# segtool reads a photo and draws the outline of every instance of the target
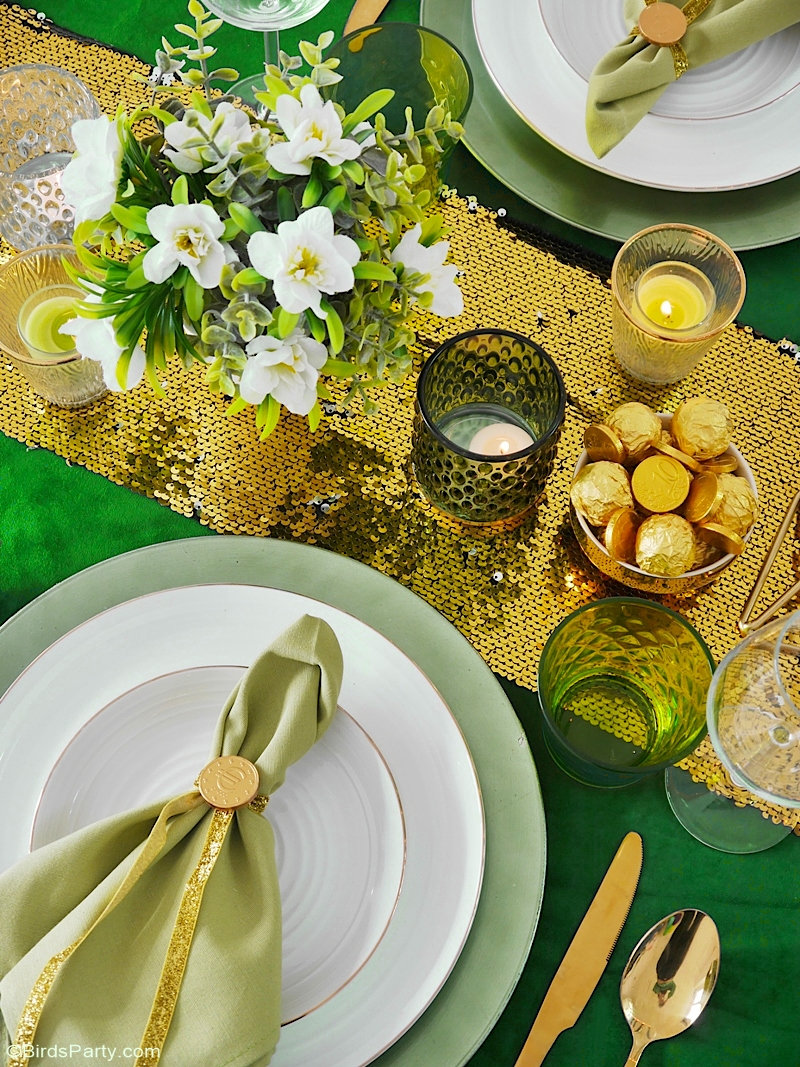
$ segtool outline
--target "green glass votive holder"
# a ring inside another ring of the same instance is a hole
[[[472,75],[464,56],[451,42],[437,32],[414,24],[389,22],[360,29],[333,43],[325,58],[339,59],[337,71],[343,80],[325,89],[325,93],[348,110],[354,109],[364,98],[377,89],[393,89],[396,95],[382,111],[389,131],[401,135],[406,127],[405,108],[410,107],[415,128],[421,129],[431,108],[441,106],[456,122],[463,122],[471,102],[473,90]],[[415,192],[427,187],[434,195],[439,189],[441,174],[457,142],[441,132],[437,137],[441,152],[422,139],[422,157],[426,170],[426,176],[412,187]]]
[[[552,358],[536,343],[517,333],[485,329],[466,332],[447,341],[428,358],[419,377],[412,440],[412,463],[417,483],[433,505],[451,517],[472,524],[494,524],[522,518],[533,510],[553,466],[565,410],[566,396],[562,378]]]
[[[538,667],[538,691],[545,744],[554,760],[563,771],[584,784],[605,787],[625,786],[665,769],[689,755],[706,735],[706,698],[714,670],[714,659],[700,635],[681,615],[656,602],[631,597],[606,598],[583,606],[564,619],[547,639]]]

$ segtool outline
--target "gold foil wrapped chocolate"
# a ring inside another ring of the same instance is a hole
[[[585,466],[573,481],[570,496],[575,510],[594,526],[605,526],[618,508],[633,508],[633,501],[628,473],[620,464],[607,461],[599,461]]]
[[[667,576],[677,576],[693,569],[695,560],[695,538],[693,526],[687,519],[675,514],[661,514],[651,516],[640,525],[636,540],[636,562],[641,569],[653,574]]]
[[[584,433],[584,447],[591,462],[595,462],[604,460],[619,463],[624,463],[627,457],[627,450],[615,432],[607,425],[600,423],[594,423],[587,427]]]
[[[661,438],[662,428],[660,419],[651,409],[642,403],[630,402],[620,406],[607,418],[606,423],[623,444],[631,460],[636,461],[644,456]]]
[[[604,546],[613,559],[622,562],[635,563],[635,554],[636,536],[642,520],[635,510],[628,508],[619,508],[612,516],[605,529],[604,536]]]
[[[672,419],[671,430],[679,449],[696,460],[711,459],[725,452],[731,442],[733,426],[727,409],[722,403],[707,397],[695,397],[687,400],[678,407]]]
[[[706,516],[706,521],[719,525],[740,536],[744,535],[754,524],[758,515],[757,503],[750,487],[744,479],[733,474],[725,473],[716,476],[719,488],[720,499]]]

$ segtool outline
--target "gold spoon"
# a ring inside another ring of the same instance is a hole
[[[633,1036],[633,1046],[624,1067],[635,1067],[643,1050],[650,1042],[675,1036],[693,1024],[702,1012],[714,988],[718,975],[720,959],[720,941],[715,923],[704,911],[685,909],[668,915],[648,931],[634,949],[623,972],[620,987],[621,1005]]]

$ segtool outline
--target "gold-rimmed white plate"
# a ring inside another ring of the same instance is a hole
[[[659,189],[701,192],[739,189],[769,182],[800,171],[800,139],[787,133],[800,127],[800,24],[736,53],[688,73],[667,89],[654,109],[608,154],[598,161],[585,138],[585,112],[589,77],[596,62],[628,34],[620,0],[487,0],[472,0],[475,34],[488,71],[510,105],[540,136],[574,159],[613,177]]]
[[[427,1008],[453,967],[467,938],[479,899],[484,864],[484,825],[480,791],[472,759],[454,716],[424,674],[389,640],[352,616],[319,601],[282,590],[240,585],[210,585],[159,591],[113,607],[81,624],[46,649],[17,679],[0,701],[0,800],[13,805],[16,817],[0,825],[0,864],[4,868],[25,852],[42,791],[63,752],[96,713],[157,678],[219,663],[249,662],[293,620],[305,613],[317,614],[332,625],[343,647],[345,668],[341,702],[378,750],[395,783],[405,826],[405,864],[402,889],[385,930],[356,974],[338,973],[347,981],[323,1003],[283,1027],[273,1067],[362,1067],[391,1045]],[[307,857],[324,878],[324,861]]]

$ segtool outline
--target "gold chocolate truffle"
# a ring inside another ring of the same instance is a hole
[[[639,529],[636,540],[636,562],[641,569],[650,573],[665,576],[677,576],[693,569],[695,558],[695,539],[692,525],[684,517],[674,514],[652,515],[643,522]]]
[[[672,420],[671,429],[680,450],[694,458],[702,460],[715,457],[726,451],[731,441],[732,433],[732,423],[727,409],[721,402],[705,397],[696,397],[686,401],[677,408]]]
[[[642,458],[648,450],[661,439],[662,428],[660,419],[648,406],[637,402],[629,402],[618,407],[606,420],[607,424],[615,433],[627,450],[630,459],[635,460]]]
[[[621,465],[606,460],[588,464],[578,473],[573,482],[570,497],[576,511],[594,526],[605,526],[618,508],[633,508],[633,502],[628,473]]]
[[[655,454],[641,461],[633,471],[631,483],[634,497],[648,512],[669,512],[680,506],[686,498],[689,491],[691,478],[685,467],[675,459],[661,454]]]
[[[721,526],[741,536],[747,533],[754,524],[758,515],[757,501],[749,485],[745,479],[729,473],[716,475],[720,491],[721,499],[704,520]]]

